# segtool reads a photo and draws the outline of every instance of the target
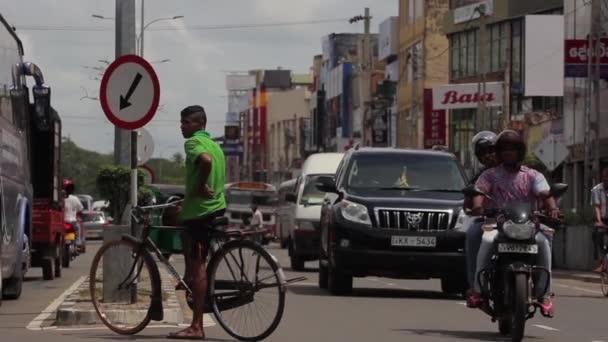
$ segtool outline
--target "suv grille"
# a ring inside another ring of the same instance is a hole
[[[375,210],[377,223],[379,228],[388,229],[393,229],[417,231],[444,231],[449,229],[452,216],[452,210],[440,211],[422,211],[414,209],[396,209],[378,208]]]

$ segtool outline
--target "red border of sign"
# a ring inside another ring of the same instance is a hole
[[[139,168],[143,169],[149,172],[149,173],[151,177],[151,183],[149,184],[155,184],[156,182],[156,175],[152,167],[147,164],[142,164],[144,165],[140,165]]]
[[[107,68],[102,79],[100,89],[100,100],[102,108],[107,118],[116,126],[120,128],[133,130],[145,126],[154,116],[159,105],[160,97],[160,87],[159,80],[152,66],[144,59],[136,55],[126,55],[118,58]],[[141,119],[132,122],[123,120],[113,113],[108,103],[107,94],[107,88],[110,77],[119,66],[127,63],[136,63],[143,67],[149,74],[153,84],[153,90],[154,92],[152,104],[149,110]]]

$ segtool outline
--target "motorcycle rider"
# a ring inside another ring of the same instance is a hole
[[[594,272],[600,272],[604,271],[607,265],[604,264],[604,239],[606,227],[608,224],[608,167],[606,167],[602,170],[601,177],[601,183],[597,184],[591,191],[592,196],[591,200],[594,211],[594,225],[593,238],[595,250],[599,264],[594,270]]]
[[[64,207],[64,221],[73,225],[77,233],[76,243],[77,249],[82,249],[84,245],[84,238],[82,235],[82,230],[80,225],[78,221],[78,216],[84,209],[83,205],[78,198],[74,195],[75,187],[74,183],[71,180],[65,179],[63,183],[63,187],[65,192]]]
[[[500,166],[488,170],[481,175],[476,183],[476,187],[482,192],[491,198],[490,202],[483,196],[476,196],[473,200],[473,214],[482,216],[484,207],[504,208],[513,203],[528,203],[533,207],[536,203],[538,198],[544,199],[545,207],[552,218],[557,219],[559,215],[559,210],[554,199],[550,194],[550,188],[544,176],[537,171],[522,165],[527,149],[526,145],[522,138],[517,132],[510,130],[505,130],[498,135],[495,146]],[[548,239],[543,233],[536,234],[536,241],[538,245],[538,266],[543,267],[549,272],[548,279],[543,279],[549,286],[538,286],[536,296],[539,302],[543,315],[553,317],[553,304],[550,297],[551,271],[551,249]],[[477,258],[476,280],[480,271],[489,267],[495,239],[498,233],[497,229],[483,234],[482,241]],[[479,281],[474,281],[474,291],[467,299],[467,306],[474,308],[480,306],[483,300],[480,295],[481,291]],[[543,283],[542,279],[538,283]]]
[[[475,155],[477,159],[483,166],[470,182],[470,184],[474,184],[483,172],[498,165],[495,151],[496,133],[489,131],[481,131],[474,136],[472,140],[472,144]],[[467,278],[469,285],[469,289],[467,292],[467,298],[473,291],[473,287],[477,260],[477,256],[481,242],[483,231],[480,225],[471,224],[466,231],[466,244]],[[473,199],[468,196],[465,197],[464,210],[471,210],[473,205]]]

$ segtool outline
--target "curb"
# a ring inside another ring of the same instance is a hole
[[[588,283],[600,284],[601,280],[599,274],[579,273],[567,271],[559,270],[553,270],[552,274],[553,278],[558,279],[565,279],[576,280]]]
[[[101,324],[102,323],[98,317],[97,313],[90,303],[90,309],[75,308],[76,304],[86,302],[91,303],[89,295],[89,283],[88,278],[78,288],[71,293],[57,309],[55,326],[75,326]],[[161,285],[163,289],[169,296],[166,302],[163,303],[163,319],[160,323],[171,324],[176,325],[181,324],[184,320],[184,315],[180,306],[174,286],[168,274],[161,271],[161,277],[162,281]],[[82,292],[87,293],[86,297],[79,296]]]

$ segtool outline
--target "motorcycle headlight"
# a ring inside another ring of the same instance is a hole
[[[510,220],[503,223],[503,231],[506,236],[511,239],[520,240],[526,240],[530,239],[535,235],[536,231],[536,227],[532,222],[520,223],[515,223]]]
[[[371,225],[371,220],[366,207],[360,204],[344,200],[340,203],[340,211],[343,218],[347,220],[352,222],[359,223],[367,225]]]

